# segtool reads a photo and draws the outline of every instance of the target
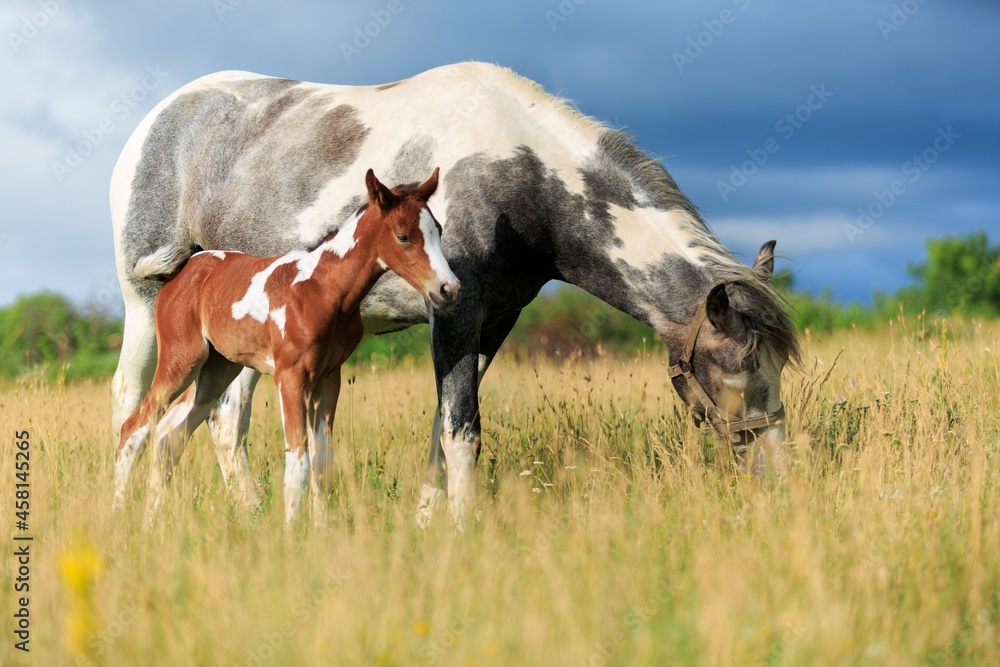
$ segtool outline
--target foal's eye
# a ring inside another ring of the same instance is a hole
[[[409,236],[405,234],[401,234],[397,233],[396,236],[397,240],[401,243],[405,244],[410,243],[410,238]]]

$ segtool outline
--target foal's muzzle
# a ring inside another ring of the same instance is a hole
[[[455,304],[459,297],[461,286],[456,279],[455,281],[444,282],[440,284],[436,292],[429,290],[429,297],[432,304],[435,309],[443,310],[448,308]]]

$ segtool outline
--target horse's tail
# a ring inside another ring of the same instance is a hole
[[[163,281],[169,279],[181,269],[193,253],[193,248],[184,246],[168,245],[159,248],[153,252],[138,259],[133,267],[132,278],[136,280],[154,280]]]

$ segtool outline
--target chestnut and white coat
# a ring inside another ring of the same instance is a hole
[[[289,524],[299,515],[306,484],[311,479],[316,522],[323,523],[332,473],[331,433],[341,382],[341,367],[360,342],[364,329],[359,309],[363,299],[386,270],[391,270],[436,307],[448,308],[458,300],[460,285],[442,252],[439,226],[426,203],[437,188],[437,169],[425,183],[389,190],[369,170],[366,176],[368,201],[315,249],[262,258],[239,252],[201,251],[187,259],[165,246],[138,260],[133,271],[138,276],[167,278],[155,301],[154,318],[159,357],[150,391],[122,427],[116,461],[116,506],[123,504],[131,471],[150,438],[153,444],[149,507],[152,518],[161,500],[162,488],[191,433],[206,419],[212,407],[243,368],[274,375],[281,406],[286,452],[285,481],[285,519]],[[245,455],[237,463],[246,466]]]

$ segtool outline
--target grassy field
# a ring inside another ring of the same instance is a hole
[[[106,384],[58,384],[27,380],[1,388],[0,527],[14,536],[15,431],[27,429],[31,444],[31,656],[13,649],[16,563],[8,540],[2,569],[3,665],[820,665],[999,665],[1000,650],[1000,324],[895,325],[875,333],[847,332],[805,342],[805,368],[786,372],[784,392],[794,442],[784,484],[766,484],[734,474],[728,456],[693,431],[667,381],[663,349],[646,356],[563,362],[498,360],[483,386],[484,448],[479,470],[479,521],[458,535],[444,517],[424,533],[412,524],[434,407],[432,371],[422,362],[388,369],[359,365],[343,391],[336,433],[340,468],[333,527],[283,533],[281,522],[282,437],[273,385],[263,381],[255,402],[250,461],[266,498],[262,513],[250,519],[229,506],[206,432],[195,434],[182,463],[161,521],[150,533],[142,530],[144,461],[131,510],[111,515],[112,445]]]

